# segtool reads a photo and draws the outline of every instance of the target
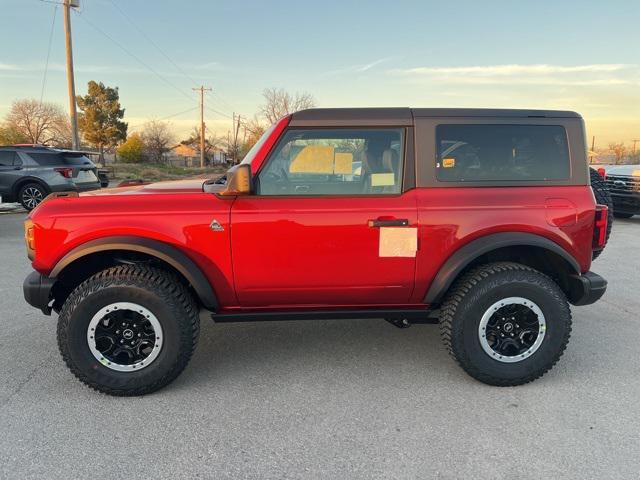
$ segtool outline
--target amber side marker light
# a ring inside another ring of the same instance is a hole
[[[26,248],[27,250],[28,258],[33,261],[35,257],[35,244],[34,227],[33,222],[28,218],[24,223],[24,235]]]

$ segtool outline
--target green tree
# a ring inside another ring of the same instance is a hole
[[[81,111],[78,123],[83,136],[84,140],[98,149],[102,161],[105,148],[112,148],[127,138],[127,123],[123,122],[124,110],[120,105],[118,88],[107,87],[101,82],[89,81],[88,86],[88,94],[84,96],[77,96],[77,105]]]
[[[128,138],[117,150],[117,153],[121,160],[126,163],[140,163],[144,160],[145,144],[139,133],[133,133]]]

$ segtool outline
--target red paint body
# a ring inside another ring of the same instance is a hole
[[[243,309],[321,308],[389,306],[422,307],[426,292],[443,263],[464,244],[488,234],[502,232],[527,232],[546,237],[559,245],[577,260],[582,272],[588,272],[591,263],[595,202],[590,186],[518,187],[414,188],[398,196],[281,197],[255,196],[222,197],[202,191],[202,181],[192,180],[113,189],[84,194],[77,198],[60,198],[44,202],[31,214],[37,251],[33,267],[46,276],[68,251],[88,241],[109,236],[127,235],[155,239],[179,248],[200,267],[214,288],[222,311],[235,311]],[[409,219],[409,226],[418,228],[418,251],[416,257],[381,258],[378,254],[378,230],[368,227],[367,221],[381,219]],[[275,125],[270,134],[257,148],[251,164],[252,173],[256,174],[290,121],[287,116]],[[213,232],[209,225],[214,218],[223,226],[224,232]]]

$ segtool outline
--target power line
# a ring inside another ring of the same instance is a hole
[[[180,112],[179,112],[157,119],[151,119],[148,121],[155,120],[160,121],[164,121],[169,119],[175,117],[191,112],[199,108],[200,107],[192,107],[188,109]],[[148,122],[142,122],[144,123],[139,123],[131,125],[129,125],[133,128],[137,126],[141,126]]]
[[[195,86],[198,84],[186,71],[175,62],[172,59],[156,42],[135,23],[133,19],[122,10],[114,0],[108,0],[128,22],[152,45],[166,60],[174,66],[179,73],[180,73]],[[217,99],[227,107],[233,109],[233,107],[220,96],[218,92],[213,92]],[[230,118],[232,117],[227,114],[223,114]]]
[[[150,71],[165,83],[183,95],[191,101],[195,100],[193,96],[187,93],[168,80],[158,72],[134,54],[95,24],[82,15],[77,15],[81,18],[89,25],[104,36],[111,41],[124,52],[146,68]]]
[[[110,2],[129,23],[171,64],[194,85],[197,85],[197,82],[191,77],[177,64],[136,24],[113,0],[109,0]]]
[[[46,82],[47,75],[50,56],[54,31],[57,12],[58,8],[58,4],[56,4],[53,11],[53,18],[49,37],[47,53],[42,83],[40,101],[40,105],[42,104]]]

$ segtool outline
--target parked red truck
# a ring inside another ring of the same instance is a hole
[[[187,365],[198,339],[200,309],[209,309],[215,322],[280,319],[384,317],[398,326],[439,321],[444,343],[457,362],[474,378],[492,385],[519,385],[540,377],[556,363],[567,345],[571,328],[570,304],[583,305],[597,301],[605,292],[606,280],[590,271],[592,256],[606,244],[607,206],[597,205],[590,184],[583,119],[574,112],[512,110],[375,108],[371,109],[311,109],[288,115],[270,128],[240,164],[230,169],[224,182],[194,180],[154,184],[49,198],[32,212],[25,224],[25,241],[35,271],[24,281],[25,300],[45,313],[58,312],[58,343],[65,362],[79,379],[95,389],[114,395],[139,395],[155,391],[172,381]]]

